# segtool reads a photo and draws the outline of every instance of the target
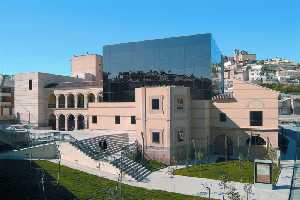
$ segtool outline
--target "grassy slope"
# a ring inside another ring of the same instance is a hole
[[[240,171],[239,166],[239,162],[237,161],[228,161],[227,163],[225,162],[210,164],[195,165],[190,167],[179,169],[176,170],[176,175],[177,175],[206,178],[220,180],[220,176],[225,173],[226,173],[231,181],[234,181],[248,183],[253,183],[253,175],[254,171],[253,162],[247,161],[242,161],[242,166]],[[275,183],[279,174],[280,170],[278,167],[274,167],[273,170],[272,182]]]
[[[108,188],[114,188],[118,185],[116,182],[82,172],[67,167],[61,166],[61,185],[67,189],[74,195],[80,199],[92,198],[95,199],[109,199],[108,195],[105,195]],[[154,200],[160,200],[158,199],[167,200],[183,200],[181,199],[190,200],[199,200],[204,198],[189,196],[182,195],[174,193],[170,193],[156,190],[149,190],[126,185],[124,185],[123,190],[125,195],[124,199],[129,200],[133,199],[140,200],[147,200],[145,199]],[[57,175],[57,165],[49,162],[43,161],[37,161],[36,163],[42,168],[46,170],[54,179]]]

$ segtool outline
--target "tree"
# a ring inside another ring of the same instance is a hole
[[[246,199],[248,200],[250,195],[252,194],[252,184],[248,183],[249,184],[245,184],[243,188],[246,193]]]
[[[236,189],[236,188],[232,186],[228,188],[230,189],[229,190],[226,194],[227,198],[230,200],[239,200],[241,199],[241,195],[239,193]]]
[[[223,198],[224,200],[225,191],[228,187],[229,178],[227,174],[225,172],[221,172],[222,175],[220,177],[220,181],[219,185],[223,191]]]

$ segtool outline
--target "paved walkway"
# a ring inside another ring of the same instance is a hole
[[[293,181],[293,185],[291,193],[291,198],[289,199],[294,200],[299,200],[300,198],[300,160],[297,160],[295,164],[295,168]]]
[[[198,178],[182,176],[177,176],[177,175],[172,178],[167,174],[167,169],[163,169],[153,173],[149,176],[142,182],[137,182],[125,177],[124,179],[124,183],[129,185],[146,188],[147,189],[153,189],[184,194],[197,196],[208,197],[208,192],[205,187],[207,186],[211,188],[211,198],[222,199],[223,191],[219,185],[219,181],[208,179],[202,178]],[[263,200],[267,199],[278,200],[288,200],[292,175],[293,167],[293,161],[283,161],[282,166],[282,170],[277,184],[274,190],[268,190],[260,189],[253,187],[252,192],[249,199]],[[103,172],[98,169],[95,169],[84,166],[77,163],[73,163],[65,161],[62,161],[62,165],[102,177],[112,180],[116,181],[118,177],[115,175]],[[243,199],[246,199],[246,194],[243,188],[245,185],[237,182],[230,182],[229,185],[235,187],[241,195]]]

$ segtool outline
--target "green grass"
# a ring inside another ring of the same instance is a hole
[[[149,160],[146,165],[147,169],[153,172],[161,169],[166,167],[168,166],[160,162],[153,160]]]
[[[254,170],[254,166],[253,162],[247,161],[242,161],[241,164],[241,170],[239,166],[239,161],[229,161],[227,162],[222,162],[209,164],[193,165],[193,166],[180,169],[177,169],[174,174],[178,175],[205,178],[211,179],[220,180],[222,174],[226,174],[231,182],[232,181],[247,183],[253,183],[254,181],[254,174],[253,176]],[[280,171],[279,167],[275,166],[273,167],[273,171],[272,182],[274,183],[276,182],[279,175]]]
[[[61,185],[69,191],[75,196],[79,199],[85,199],[89,198],[96,199],[101,199],[105,200],[109,199],[109,195],[106,194],[109,188],[114,188],[118,185],[116,182],[92,175],[76,170],[67,167],[61,166],[61,174],[60,181]],[[124,199],[129,200],[137,199],[136,200],[183,200],[181,199],[189,200],[195,200],[206,199],[204,198],[183,195],[174,193],[170,193],[162,191],[154,190],[149,190],[141,188],[131,186],[127,185],[123,185]],[[55,179],[57,175],[57,165],[46,161],[37,161],[35,162]]]

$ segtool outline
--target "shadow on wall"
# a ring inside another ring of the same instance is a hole
[[[265,131],[259,130],[255,127],[251,128],[242,128],[231,119],[218,108],[213,104],[211,104],[210,123],[210,130],[209,155],[215,155],[219,160],[234,159],[248,159],[252,160],[257,159],[275,159],[276,155],[270,153],[273,149],[270,143]],[[228,103],[232,102],[231,99]],[[249,116],[250,114],[250,108],[249,110]],[[227,103],[223,101],[222,103]]]
[[[1,195],[2,197],[6,197],[8,199],[50,199],[54,200],[67,199],[77,199],[71,192],[61,185],[56,186],[56,180],[49,174],[33,161],[30,168],[30,161],[20,160],[0,160],[0,180],[4,180],[0,181]],[[44,193],[43,191],[42,178],[44,183]],[[56,168],[52,170],[57,170]]]

